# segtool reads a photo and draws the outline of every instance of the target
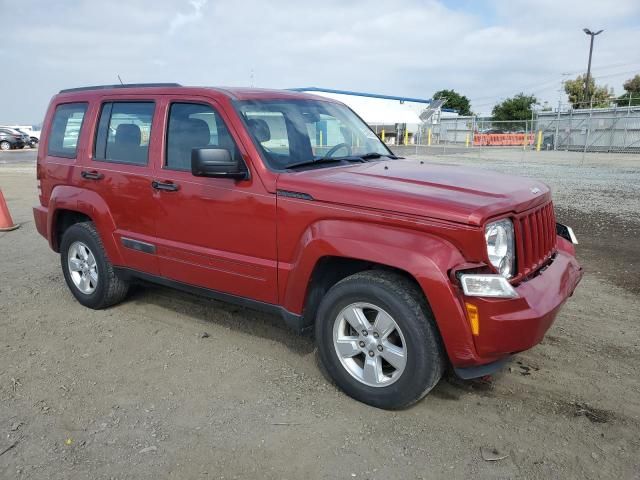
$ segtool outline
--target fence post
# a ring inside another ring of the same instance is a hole
[[[615,131],[615,126],[616,128],[618,121],[618,117],[617,112],[618,106],[616,102],[616,105],[614,109],[614,115],[612,119],[611,120],[610,127],[609,146],[607,150],[609,153],[612,151],[613,147]]]
[[[554,151],[558,150],[557,149],[558,143],[559,130],[560,118],[561,105],[561,101],[559,101],[558,104],[555,133],[554,138]]]
[[[624,130],[622,146],[623,150],[626,149],[627,137],[627,133],[629,124],[629,120],[631,109],[631,97],[632,93],[628,94],[630,95],[629,104],[627,108],[627,113],[625,121],[625,126]]]
[[[455,123],[454,138],[453,143],[456,144],[457,144],[457,140],[458,126],[458,118],[456,118]]]
[[[593,100],[591,100],[591,104],[589,106],[589,117],[587,121],[587,134],[584,139],[584,149],[582,152],[582,160],[584,163],[584,157],[587,152],[587,148],[589,147],[589,135],[591,132],[591,118],[593,115]]]
[[[478,117],[474,116],[472,118],[471,141],[471,144],[473,148],[474,140],[475,140],[476,118]]]
[[[586,132],[585,143],[583,153],[583,160],[584,158],[584,154],[586,154],[588,146],[588,142],[590,134],[591,128],[591,123],[593,111],[593,101],[591,101],[589,114],[587,128]]]
[[[433,128],[429,127],[428,132],[427,145],[430,146],[431,146],[432,140],[432,129]]]
[[[537,142],[536,147],[536,151],[539,152],[541,151],[542,135],[542,130],[538,130]]]

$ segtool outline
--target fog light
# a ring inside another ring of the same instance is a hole
[[[465,295],[470,296],[508,298],[514,298],[519,296],[514,288],[510,285],[507,279],[501,275],[490,275],[468,274],[460,275],[460,281]]]

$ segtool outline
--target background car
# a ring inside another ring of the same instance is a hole
[[[41,131],[33,128],[35,127],[28,125],[1,125],[0,128],[5,128],[10,129],[17,130],[29,136],[29,142],[31,147],[35,147],[39,143],[40,135]]]
[[[21,129],[14,129],[18,132],[21,133],[25,142],[25,147],[28,146],[32,148],[33,148],[37,147],[38,143],[38,139],[34,137],[33,137],[27,132]]]
[[[5,151],[12,149],[20,148],[24,148],[25,144],[25,139],[23,134],[15,130],[11,129],[4,128],[0,128],[0,150]]]

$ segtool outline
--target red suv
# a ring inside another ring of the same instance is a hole
[[[352,397],[380,408],[402,408],[420,399],[435,386],[449,365],[464,379],[496,372],[510,355],[538,344],[583,274],[574,256],[572,229],[556,223],[549,188],[538,181],[396,157],[355,113],[339,102],[302,93],[234,88],[181,87],[175,83],[92,87],[63,90],[52,99],[46,115],[37,166],[40,205],[33,209],[37,228],[60,256],[65,279],[76,300],[92,309],[106,308],[124,299],[131,281],[141,279],[279,314],[296,331],[314,330],[321,360],[336,384]]]

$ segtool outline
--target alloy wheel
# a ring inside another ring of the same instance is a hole
[[[77,289],[84,294],[89,295],[93,293],[97,287],[98,283],[98,269],[95,257],[87,245],[79,241],[75,241],[70,246],[68,252],[68,258],[67,262],[70,276]]]
[[[334,349],[343,366],[350,375],[363,384],[373,387],[386,387],[399,379],[405,368],[407,361],[407,352],[405,338],[399,326],[392,316],[380,307],[369,303],[359,302],[348,305],[339,313],[334,322],[333,335]]]

